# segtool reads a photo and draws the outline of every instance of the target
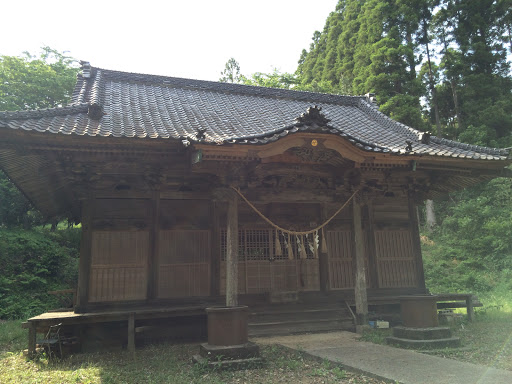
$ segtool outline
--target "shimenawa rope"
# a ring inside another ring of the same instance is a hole
[[[273,222],[269,219],[262,213],[242,194],[240,190],[232,186],[231,187],[260,217],[273,227],[283,233],[290,235],[302,236],[317,233],[321,229],[322,229],[339,214],[354,197],[358,192],[360,190],[356,190],[344,204],[327,220],[319,226],[311,230],[307,231],[295,231],[286,229],[279,226]]]

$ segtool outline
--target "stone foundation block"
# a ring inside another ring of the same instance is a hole
[[[251,342],[239,345],[227,346],[221,346],[211,345],[207,343],[200,344],[200,355],[212,361],[228,360],[245,359],[259,357],[259,346]]]
[[[388,344],[400,346],[401,347],[419,349],[434,349],[451,348],[455,348],[460,346],[460,338],[455,337],[451,338],[430,340],[417,340],[405,339],[394,337],[388,337],[386,340]]]
[[[397,338],[413,340],[427,340],[444,339],[448,339],[452,336],[450,328],[446,327],[413,328],[405,327],[401,326],[393,327],[393,336]]]

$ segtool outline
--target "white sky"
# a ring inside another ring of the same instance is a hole
[[[334,11],[338,0],[251,0],[173,0],[161,1],[151,0],[139,1],[97,0],[81,1],[33,0],[19,1],[4,1],[1,7],[2,19],[0,26],[0,55],[19,55],[24,51],[38,54],[40,46],[47,45],[59,51],[69,51],[69,55],[77,59],[89,61],[92,66],[116,70],[217,81],[226,62],[233,57],[240,63],[241,71],[245,76],[257,72],[270,72],[274,66],[284,72],[294,72],[302,49],[309,49],[314,30],[322,30],[329,13]]]

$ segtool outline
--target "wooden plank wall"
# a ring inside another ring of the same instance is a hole
[[[150,228],[151,208],[149,199],[94,199],[91,207],[92,213],[91,260],[89,282],[89,294],[88,301],[92,303],[105,302],[146,300],[147,295],[148,273],[148,265],[150,254]]]
[[[272,281],[272,291],[276,291],[280,292],[285,291],[298,291],[300,286],[299,281],[299,275],[297,265],[297,260],[274,260],[271,266],[272,278],[271,283]]]
[[[410,230],[403,230],[375,231],[376,249],[376,257],[377,261],[379,288],[396,288],[417,287],[416,265],[416,261],[414,257],[412,241]]]
[[[349,230],[333,230],[326,232],[329,261],[329,277],[330,289],[334,290],[347,289],[354,289],[355,279],[354,238],[353,231]],[[368,252],[365,252],[366,278],[367,287],[370,287],[370,274]],[[364,240],[365,247],[367,250],[367,237],[364,233]]]
[[[210,272],[211,236],[209,230],[165,230],[160,231],[158,261],[159,266],[158,271],[158,281],[157,298],[163,298],[183,297],[196,296],[208,296],[210,293]]]
[[[384,199],[375,201],[373,214],[375,222],[374,236],[375,240],[375,256],[377,265],[378,283],[380,288],[399,288],[418,287],[419,283],[417,271],[417,258],[422,256],[415,254],[413,243],[413,234],[412,227],[418,223],[410,223],[409,201],[405,199]]]
[[[298,271],[299,279],[299,291],[316,291],[320,290],[319,271],[319,264],[318,259],[298,259],[296,261],[299,272]]]
[[[92,231],[92,252],[89,294],[89,302],[104,302],[134,300],[142,300],[146,298],[147,286],[147,264],[149,252],[149,231]]]
[[[252,294],[274,292],[297,291],[314,291],[319,290],[319,274],[318,259],[309,259],[303,260],[299,259],[297,260],[255,261],[239,262],[239,294]],[[221,294],[225,294],[225,261],[221,262]]]
[[[329,259],[329,277],[330,287],[332,290],[354,288],[354,280],[353,257],[354,253],[353,248],[353,236],[352,231],[344,230],[342,231],[327,231],[327,243]]]
[[[374,220],[371,226],[372,231],[365,231],[366,276],[367,286],[377,288],[410,288],[419,286],[418,267],[418,257],[413,246],[413,232],[410,228],[417,223],[410,223],[409,206],[407,199],[376,199],[371,206],[372,210],[370,217]],[[348,221],[346,216],[340,215],[326,233],[327,237],[330,289],[335,290],[350,289],[354,288],[354,254],[353,233],[347,226]],[[374,248],[375,256],[371,266],[369,262],[369,251]],[[374,237],[371,242],[369,236]],[[372,286],[372,280],[376,281]],[[366,226],[370,223],[366,222]]]
[[[153,201],[149,199],[94,199],[92,210],[92,222],[91,261],[89,283],[89,303],[133,301],[143,301],[148,299],[148,293],[152,290],[155,299],[210,295],[211,285],[211,249],[210,202],[203,200],[199,201],[161,200],[160,208],[157,217],[152,207]],[[150,244],[158,237],[155,248]],[[150,266],[154,272],[149,273]],[[151,231],[157,234],[152,236]]]

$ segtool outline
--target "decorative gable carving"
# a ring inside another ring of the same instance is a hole
[[[319,125],[327,125],[331,120],[326,118],[321,112],[322,108],[317,106],[308,108],[306,113],[301,114],[298,118],[295,119],[295,122],[309,125],[315,123]]]

